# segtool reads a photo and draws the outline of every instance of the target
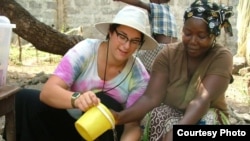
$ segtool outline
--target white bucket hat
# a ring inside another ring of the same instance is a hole
[[[144,42],[142,45],[141,49],[144,50],[150,50],[155,49],[158,45],[158,43],[146,32],[147,20],[148,19],[147,14],[143,9],[133,6],[125,6],[124,8],[119,11],[115,17],[112,22],[104,22],[95,24],[96,29],[98,30],[106,36],[108,34],[110,25],[113,24],[119,24],[127,26],[135,29],[139,31],[144,34]]]

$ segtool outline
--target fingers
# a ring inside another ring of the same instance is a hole
[[[83,93],[75,102],[75,103],[80,110],[85,111],[86,111],[92,107],[98,105],[100,101],[100,99],[91,91],[90,91]]]

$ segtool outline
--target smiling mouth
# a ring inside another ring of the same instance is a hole
[[[119,50],[121,52],[125,54],[126,52],[127,54],[127,51]]]
[[[127,55],[129,53],[127,51],[119,50],[120,54],[123,55]]]
[[[193,50],[197,51],[198,49],[189,48],[189,50]]]
[[[189,52],[193,53],[194,52],[198,52],[200,50],[196,49],[189,48],[188,51]]]

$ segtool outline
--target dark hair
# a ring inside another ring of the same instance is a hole
[[[106,40],[110,39],[109,38],[109,32],[113,33],[117,28],[118,26],[119,28],[120,24],[110,24],[109,29],[109,31],[107,35],[106,36]],[[144,40],[144,34],[140,32],[141,34],[141,42],[145,41]]]
[[[106,36],[106,40],[109,40],[109,32],[113,33],[116,29],[116,28],[121,25],[118,24],[111,24],[109,27],[109,31],[107,35]]]

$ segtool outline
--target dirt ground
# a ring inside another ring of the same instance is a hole
[[[244,77],[238,75],[234,75],[234,82],[231,84],[229,86],[226,92],[226,99],[230,109],[231,121],[232,124],[250,124],[250,95],[248,92],[247,83]]]

